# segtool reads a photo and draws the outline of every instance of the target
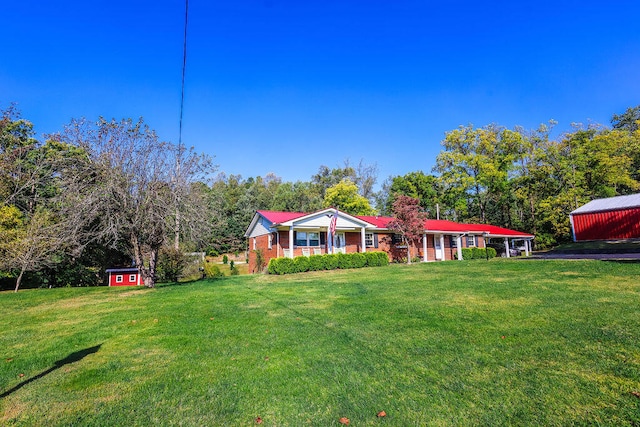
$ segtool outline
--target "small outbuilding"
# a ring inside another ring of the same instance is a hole
[[[570,217],[573,237],[573,241],[606,240],[635,239],[640,238],[640,194],[628,195],[594,200],[571,212]]]
[[[131,268],[118,268],[106,269],[108,286],[137,286],[142,284],[141,276],[138,268],[133,267]]]

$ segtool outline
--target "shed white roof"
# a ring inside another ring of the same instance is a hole
[[[599,199],[596,199],[586,204],[571,212],[571,214],[578,214],[594,212],[607,211],[628,208],[640,207],[640,193],[636,194]]]

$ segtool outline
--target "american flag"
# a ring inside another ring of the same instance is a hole
[[[330,223],[329,230],[331,235],[334,235],[336,230],[337,216],[337,210],[333,215]]]

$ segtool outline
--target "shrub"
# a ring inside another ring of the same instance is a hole
[[[225,254],[223,257],[222,262],[224,262],[222,263],[226,265],[227,264],[229,260],[227,255]]]
[[[230,269],[230,275],[235,276],[235,275],[239,275],[239,271],[237,267],[235,266],[235,262],[232,260],[231,260],[229,265]]]
[[[209,278],[220,278],[224,277],[224,273],[222,273],[218,266],[213,263],[209,262],[206,262],[204,266],[204,272],[206,277]]]
[[[389,260],[388,256],[385,252],[379,251],[373,252],[367,252],[364,254],[366,258],[367,262],[367,266],[373,267],[380,266],[384,266],[389,264]]]
[[[294,258],[294,264],[293,262],[294,267],[294,271],[292,272],[304,272],[309,271],[309,263],[310,265],[309,257],[303,256],[299,256]]]
[[[462,248],[462,254],[463,260],[482,259],[486,259],[488,254],[488,258],[494,258],[496,255],[496,249],[489,247],[487,249],[483,248],[473,247],[475,248]],[[457,252],[454,253],[454,258],[458,260]]]
[[[328,255],[324,255],[325,259],[325,267],[324,265],[325,270],[332,270],[337,268],[338,266],[338,259],[337,254],[326,254]]]
[[[351,262],[352,268],[361,268],[366,266],[367,264],[367,257],[362,253],[354,253],[349,255],[351,255]]]
[[[272,258],[269,263],[268,270],[269,274],[275,274],[279,275],[293,273],[294,271],[294,263],[293,259],[287,258]]]
[[[168,281],[177,282],[179,277],[181,276],[187,264],[187,260],[182,251],[176,249],[172,247],[165,247],[160,252],[158,259],[158,263],[157,272],[159,281]]]
[[[486,250],[487,253],[489,258],[494,258],[497,256],[497,252],[495,248],[489,247],[487,247]]]
[[[267,269],[269,274],[287,274],[299,272],[325,270],[332,270],[338,268],[342,269],[353,268],[359,268],[367,266],[379,266],[388,265],[389,261],[386,252],[370,252],[366,253],[313,255],[309,257],[303,256],[297,257],[293,259],[287,258],[272,258],[269,262]]]
[[[256,258],[256,271],[261,272],[263,271],[265,266],[265,262],[264,255],[261,249],[258,249],[254,251]]]
[[[271,258],[267,266],[267,270],[268,274],[278,274],[277,271],[279,266],[279,262],[280,258]]]
[[[317,271],[322,270],[325,268],[325,264],[324,257],[327,255],[312,255],[308,258],[309,260],[309,271]]]
[[[337,268],[342,269],[348,269],[353,268],[351,260],[352,260],[351,255],[351,254],[338,253],[337,255],[336,253],[337,263]]]

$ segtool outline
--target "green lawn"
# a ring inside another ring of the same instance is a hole
[[[283,276],[244,276],[148,289],[132,288],[41,289],[0,294],[0,425],[79,425],[83,426],[132,425],[254,426],[259,416],[267,426],[338,425],[340,417],[348,417],[353,425],[567,425],[571,424],[640,425],[640,353],[640,264],[593,261],[496,260],[448,262]],[[377,418],[378,411],[386,411],[387,417]]]

